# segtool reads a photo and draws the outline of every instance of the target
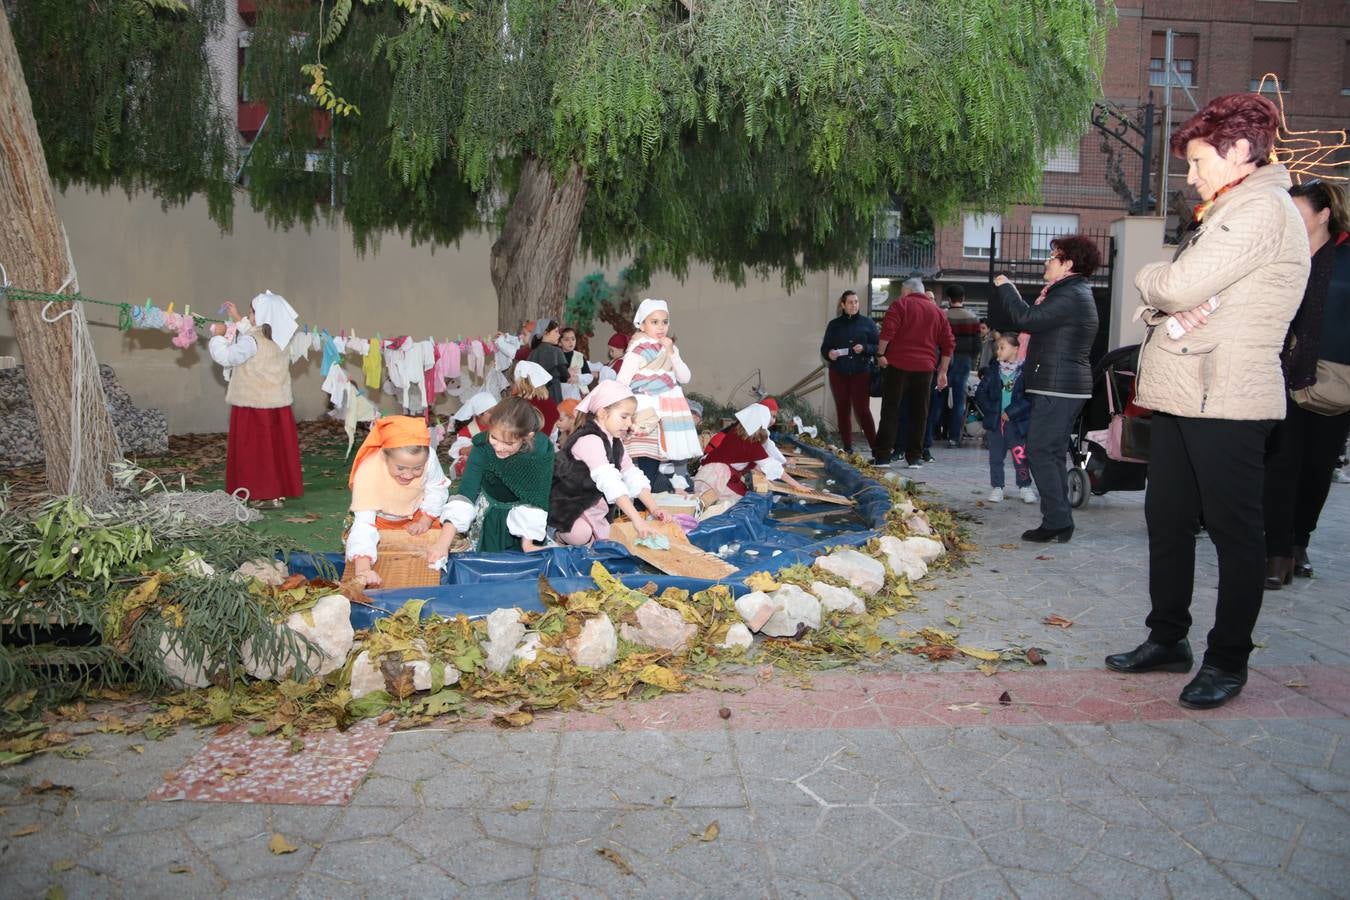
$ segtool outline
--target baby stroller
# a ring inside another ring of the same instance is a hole
[[[1139,345],[1130,345],[1108,352],[1093,368],[1093,396],[1084,406],[1074,427],[1070,450],[1072,463],[1068,471],[1068,494],[1071,507],[1077,509],[1086,505],[1091,494],[1101,495],[1111,491],[1136,491],[1145,489],[1147,472],[1149,411],[1133,404],[1135,375],[1137,370]]]

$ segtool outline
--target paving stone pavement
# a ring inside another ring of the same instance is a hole
[[[917,474],[922,489],[970,519],[972,539],[982,547],[968,568],[940,575],[903,627],[959,625],[963,644],[1044,647],[1048,666],[984,678],[961,663],[930,664],[917,658],[798,679],[752,672],[728,680],[744,693],[705,692],[591,713],[543,717],[529,730],[504,732],[481,726],[392,733],[350,801],[326,806],[148,800],[200,753],[210,735],[184,731],[158,743],[115,735],[91,735],[87,759],[40,758],[0,773],[0,897],[40,897],[59,886],[66,896],[419,897],[465,894],[490,897],[713,896],[760,897],[1335,897],[1350,894],[1350,595],[1350,487],[1335,485],[1311,552],[1319,576],[1266,596],[1249,690],[1235,703],[1211,714],[1182,710],[1174,701],[1185,675],[1119,676],[1100,668],[1104,653],[1133,646],[1143,635],[1147,570],[1141,492],[1093,497],[1069,545],[1022,546],[1016,536],[1037,522],[1036,510],[1015,499],[987,506],[983,452],[947,451]],[[1212,615],[1216,574],[1212,549],[1202,540],[1192,640],[1199,653]],[[297,851],[277,856],[267,849],[273,834],[284,835]],[[1041,624],[1052,613],[1074,621],[1068,629]],[[351,763],[334,743],[333,765]],[[71,790],[36,790],[46,780]]]

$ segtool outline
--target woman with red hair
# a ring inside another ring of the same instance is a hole
[[[1309,275],[1309,243],[1304,224],[1288,193],[1292,182],[1285,168],[1271,159],[1280,117],[1273,103],[1257,94],[1236,94],[1216,98],[1171,136],[1171,151],[1188,162],[1188,181],[1202,197],[1191,228],[1170,263],[1146,264],[1135,277],[1147,333],[1140,351],[1135,402],[1153,410],[1150,468],[1145,506],[1149,545],[1151,611],[1146,620],[1149,638],[1132,651],[1107,657],[1106,666],[1122,672],[1189,671],[1194,663],[1187,638],[1194,581],[1196,528],[1201,512],[1218,555],[1218,604],[1200,671],[1181,691],[1180,702],[1189,708],[1216,708],[1237,696],[1245,685],[1253,631],[1261,607],[1265,556],[1262,501],[1266,439],[1286,411],[1280,352]]]

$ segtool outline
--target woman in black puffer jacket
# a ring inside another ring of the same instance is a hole
[[[869,316],[860,314],[860,302],[856,292],[848,290],[838,300],[839,315],[828,323],[820,350],[829,367],[829,383],[835,406],[841,442],[845,452],[853,452],[851,410],[863,431],[870,451],[876,440],[875,424],[870,409],[870,360],[878,349],[879,329]]]
[[[1045,286],[1033,305],[1027,304],[1004,274],[995,279],[997,290],[990,319],[998,330],[1012,329],[1023,332],[1025,390],[1032,404],[1026,449],[1030,469],[1040,495],[1041,525],[1022,534],[1022,540],[1036,542],[1069,541],[1075,528],[1068,499],[1066,456],[1073,424],[1092,393],[1093,380],[1089,355],[1098,330],[1097,310],[1088,279],[1102,262],[1096,243],[1080,234],[1053,239],[1044,271]]]

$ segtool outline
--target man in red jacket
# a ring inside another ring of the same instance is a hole
[[[935,367],[938,391],[947,387],[947,372],[955,347],[954,335],[946,316],[925,293],[921,278],[912,278],[904,282],[902,295],[892,302],[882,322],[877,361],[882,368],[883,382],[881,418],[877,431],[874,465],[888,464],[894,449],[896,422],[903,402],[908,412],[908,424],[904,452],[909,468],[921,468],[924,436]]]

